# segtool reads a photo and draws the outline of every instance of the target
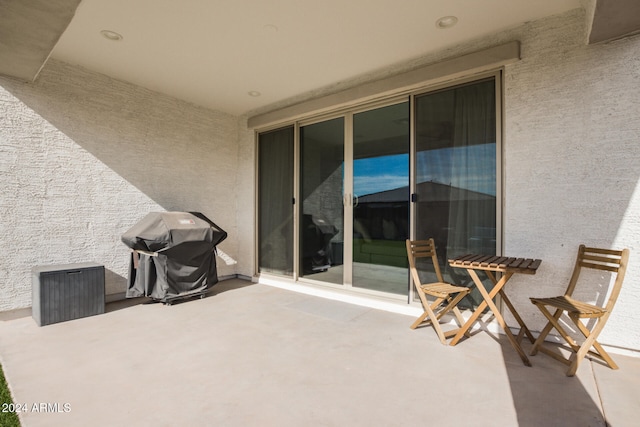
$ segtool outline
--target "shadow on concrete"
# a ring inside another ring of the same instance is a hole
[[[39,329],[29,318],[0,323],[0,343],[5,371],[17,401],[40,401],[71,402],[74,411],[65,414],[23,413],[23,425],[161,425],[169,418],[181,425],[231,425],[254,426],[342,425],[527,426],[605,426],[597,400],[599,390],[590,369],[580,370],[577,378],[567,379],[559,363],[541,356],[533,358],[533,367],[525,367],[509,343],[500,336],[497,343],[483,332],[454,347],[441,345],[432,330],[410,330],[410,317],[261,285],[222,282],[217,295],[171,307],[139,304],[126,309]],[[608,383],[604,400],[615,402],[628,395],[627,404],[638,395],[620,389],[608,370],[600,378]],[[619,427],[637,419],[638,406],[631,406],[611,424]],[[136,408],[130,411],[104,410],[128,404]],[[637,359],[629,359],[630,365],[640,367]],[[617,413],[615,404],[605,410]]]
[[[565,376],[566,366],[543,354],[528,357],[533,366],[529,367],[524,365],[506,337],[502,335],[499,340],[503,350],[504,362],[507,372],[519,426],[524,427],[535,427],[540,426],[541,412],[547,420],[573,420],[573,426],[607,426],[597,387],[589,361],[584,361],[576,377],[569,377]],[[529,354],[531,346],[527,340],[522,345],[525,353]]]
[[[539,427],[542,419],[553,420],[556,413],[558,420],[575,419],[575,426],[606,426],[601,403],[588,359],[584,361],[577,376],[570,378],[565,376],[566,366],[541,353],[535,356],[528,356],[532,346],[526,338],[520,343],[531,363],[531,367],[525,366],[518,354],[504,333],[497,333],[487,327],[494,317],[491,313],[486,313],[479,320],[470,335],[459,342],[456,347],[463,347],[475,339],[482,339],[481,335],[488,336],[502,348],[502,360],[496,360],[495,363],[503,363],[509,380],[513,402],[520,427]],[[492,386],[489,381],[486,385],[489,394]]]
[[[255,285],[252,281],[244,280],[224,279],[226,280],[221,280],[211,288],[204,294],[203,298],[211,298],[223,293],[232,291]],[[162,302],[146,297],[138,297],[134,298],[128,298],[115,301],[108,303],[106,306],[105,312],[111,312],[125,309],[142,304],[163,304]],[[194,300],[201,299],[200,294],[192,297],[177,298],[169,305],[175,305],[187,303]]]
[[[532,344],[525,337],[521,344],[533,366],[529,368],[525,367],[506,337],[501,335],[500,340],[511,385],[512,392],[520,426],[535,426],[540,410],[555,414],[567,416],[575,420],[575,425],[610,425],[598,388],[594,374],[594,368],[609,369],[603,362],[596,358],[585,357],[579,365],[578,371],[574,377],[566,377],[568,366],[539,351],[534,357],[530,355]],[[609,288],[613,284],[614,274],[600,270],[582,269],[574,295],[577,300],[588,302],[601,306],[606,304]],[[581,345],[585,338],[565,314],[559,321],[567,332]],[[549,348],[556,347],[567,358],[572,354],[567,348],[547,341],[544,345]],[[558,291],[552,295],[543,295],[549,297],[563,294],[567,282],[558,281]],[[596,319],[584,319],[583,323],[590,331],[595,325]],[[573,271],[574,265],[566,265],[567,275]],[[531,403],[534,398],[538,405],[532,407]],[[551,333],[557,337],[558,333],[554,328]],[[534,378],[536,387],[530,387]],[[570,254],[575,256],[577,249]],[[541,292],[537,290],[536,297]],[[516,323],[507,321],[512,325]],[[532,331],[537,338],[537,333]]]

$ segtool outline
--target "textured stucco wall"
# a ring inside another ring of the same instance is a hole
[[[600,339],[602,343],[640,350],[640,332],[637,327],[640,322],[640,164],[640,36],[606,44],[585,45],[585,22],[579,13],[572,13],[529,24],[518,30],[522,46],[522,60],[505,68],[505,209],[504,213],[505,253],[538,257],[544,261],[536,277],[515,277],[509,293],[530,327],[538,331],[544,325],[544,317],[528,302],[528,296],[561,295],[568,281],[579,244],[632,250],[629,268],[618,303]],[[592,277],[579,296],[591,301],[602,301],[608,285],[607,278]]]
[[[236,260],[238,241],[237,232],[238,118],[199,107],[126,83],[60,62],[50,61],[34,84],[26,84],[9,78],[0,78],[0,245],[5,250],[0,262],[0,311],[31,306],[31,267],[38,265],[91,261],[106,265],[106,294],[124,293],[128,268],[128,249],[120,240],[120,235],[150,211],[167,210],[201,211],[229,233],[229,237],[219,248]],[[237,264],[228,264],[218,258],[219,275],[236,274]]]
[[[253,277],[255,270],[254,264],[255,250],[254,239],[255,233],[255,176],[256,164],[255,151],[256,147],[254,131],[247,128],[247,116],[239,118],[238,143],[238,173],[236,198],[237,208],[237,247],[236,252],[237,274],[247,277]]]

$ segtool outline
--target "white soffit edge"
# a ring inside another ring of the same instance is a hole
[[[324,112],[370,101],[405,92],[409,92],[425,86],[432,85],[492,70],[520,60],[520,41],[513,41],[508,43],[424,66],[420,68],[364,84],[332,94],[299,103],[283,108],[253,116],[248,119],[248,128],[253,129],[271,126],[281,122],[296,120],[307,116],[319,114]]]

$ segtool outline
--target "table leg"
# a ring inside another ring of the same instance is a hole
[[[496,305],[493,301],[493,297],[499,293],[513,274],[510,272],[504,273],[502,277],[497,282],[491,292],[492,293],[488,293],[474,269],[467,269],[470,275],[476,284],[478,289],[500,325],[503,329],[509,340],[514,348],[518,353],[526,366],[532,366],[528,358],[516,339],[508,327]]]
[[[501,287],[499,294],[502,299],[520,326],[520,330],[517,337],[518,342],[522,341],[523,335],[527,336],[531,343],[535,343],[535,339],[526,325],[515,309],[513,305],[502,288]],[[484,271],[490,279],[494,285],[498,282],[495,276],[490,270]]]
[[[459,342],[462,337],[463,337],[482,314],[482,313],[487,306],[486,302],[483,300],[478,306],[471,316],[463,326],[459,328],[457,333],[454,337],[450,342],[449,345],[454,346]]]
[[[456,345],[469,330],[471,327],[478,319],[484,310],[487,306],[486,302],[482,301],[478,306],[469,319],[461,328],[457,330],[458,332],[454,338],[450,342],[449,340],[449,345]]]
[[[457,335],[449,342],[452,346],[456,345],[465,334],[483,313],[483,312],[488,305],[487,300],[493,301],[492,300],[501,288],[500,286],[497,286],[498,282],[491,271],[486,271],[487,275],[493,283],[494,287],[488,298],[484,296],[487,295],[486,289],[477,275],[474,270],[467,269],[475,285],[479,290],[483,296],[483,300],[474,311],[472,315],[460,329]],[[472,270],[474,274],[471,274]]]
[[[505,290],[500,290],[499,294],[518,323],[520,327],[520,331],[518,335],[518,341],[520,341],[525,334],[532,344],[535,342],[535,339],[530,331],[522,319],[517,312],[504,291]]]

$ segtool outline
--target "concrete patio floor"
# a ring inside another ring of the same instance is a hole
[[[598,363],[585,360],[574,378],[564,376],[565,366],[542,354],[531,358],[534,367],[525,367],[504,337],[481,332],[453,347],[441,345],[431,327],[410,331],[411,317],[234,279],[218,283],[207,297],[172,305],[150,304],[140,299],[108,304],[106,314],[38,328],[28,311],[0,314],[0,359],[16,403],[29,406],[20,416],[23,427],[48,426],[404,426],[636,426],[640,417],[640,358],[613,355],[621,370],[614,371]],[[34,404],[46,411],[33,412]]]

